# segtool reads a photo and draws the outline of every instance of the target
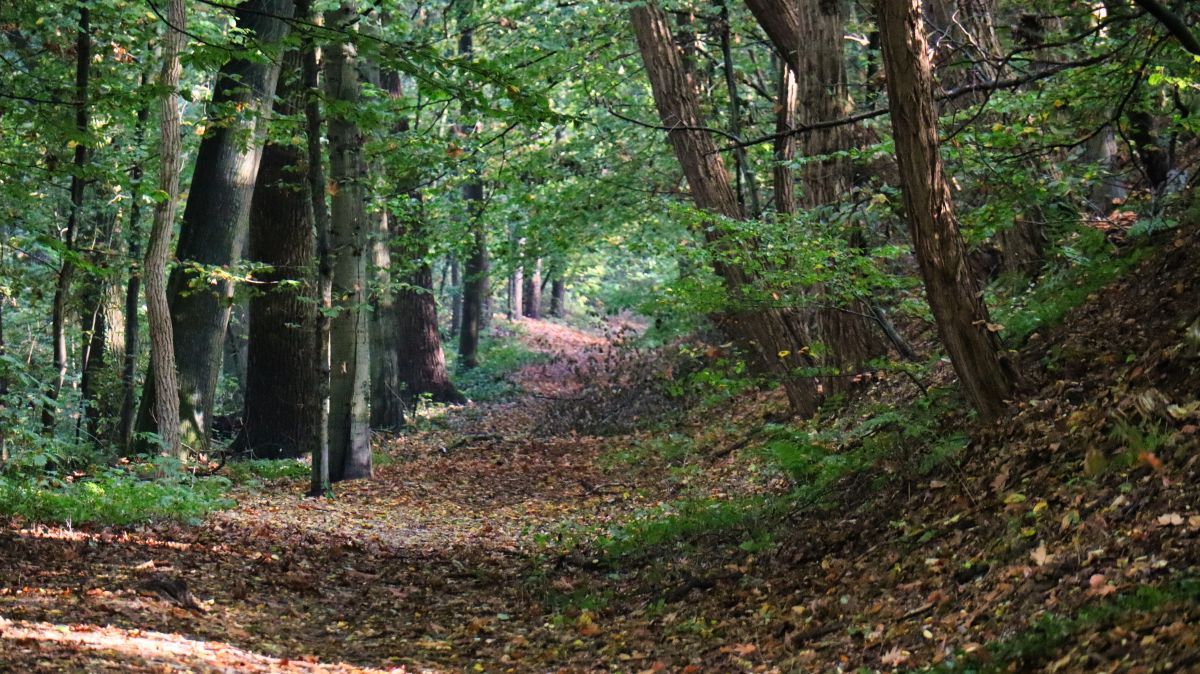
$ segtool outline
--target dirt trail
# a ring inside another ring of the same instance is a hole
[[[538,535],[552,536],[562,522],[608,519],[646,499],[610,495],[602,485],[608,478],[594,466],[599,445],[583,438],[532,438],[528,431],[537,421],[528,400],[458,408],[431,428],[386,441],[387,464],[378,468],[375,480],[339,485],[337,499],[305,500],[300,481],[276,481],[256,492],[238,492],[239,506],[194,527],[166,523],[120,531],[13,526],[0,530],[0,618],[0,671],[318,671],[352,671],[348,663],[405,671],[543,671],[560,647],[572,650],[576,635],[549,627],[540,575]],[[522,337],[532,348],[555,352],[550,363],[528,367],[517,378],[533,395],[563,395],[565,382],[606,343],[603,338],[547,322],[526,321]],[[181,579],[202,602],[207,612],[190,611],[138,590],[147,579],[164,576]]]

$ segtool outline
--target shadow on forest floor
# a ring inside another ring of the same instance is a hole
[[[429,428],[380,443],[391,459],[374,480],[340,486],[337,500],[305,500],[303,480],[272,480],[199,526],[161,523],[127,529],[41,527],[15,521],[0,529],[0,671],[352,672],[358,666],[405,671],[526,672],[893,671],[909,668],[980,672],[1194,671],[1200,659],[1200,457],[1200,349],[1191,341],[1200,307],[1200,236],[1193,230],[1170,233],[1152,256],[1068,315],[1064,323],[1032,335],[1019,360],[1029,377],[1024,399],[1003,424],[985,428],[955,412],[940,420],[945,429],[970,436],[965,449],[930,471],[913,469],[913,457],[890,455],[834,485],[829,503],[806,506],[786,500],[793,486],[766,468],[762,443],[746,442],[782,402],[777,395],[752,391],[721,409],[702,409],[669,431],[691,452],[613,461],[614,452],[663,445],[663,431],[599,438],[579,434],[537,435],[548,398],[571,398],[571,375],[603,341],[550,322],[528,321],[521,337],[533,348],[567,351],[520,374],[528,395],[517,400],[457,408]],[[761,538],[719,528],[612,554],[597,542],[622,532],[622,524],[685,512],[683,498],[707,513],[754,495],[785,503]],[[897,386],[878,386],[864,394],[867,403],[897,407],[913,403]],[[200,601],[189,610],[160,591],[162,578],[181,579]],[[856,407],[824,423],[852,422]]]

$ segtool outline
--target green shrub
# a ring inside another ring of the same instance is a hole
[[[116,525],[126,525],[163,518],[196,523],[211,512],[232,507],[236,503],[224,495],[231,483],[222,477],[197,478],[175,475],[151,479],[145,479],[124,468],[109,468],[90,476],[78,474],[62,477],[52,474],[39,477],[18,474],[0,475],[0,514],[20,516],[35,522],[78,524],[87,522]]]

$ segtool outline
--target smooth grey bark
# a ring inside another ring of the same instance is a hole
[[[368,400],[370,384],[369,334],[366,287],[370,224],[365,211],[365,189],[366,166],[362,152],[363,136],[351,114],[361,98],[356,46],[349,40],[329,46],[325,52],[325,90],[330,101],[336,104],[329,116],[327,133],[330,159],[330,181],[332,190],[330,242],[334,253],[332,290],[336,312],[330,326],[330,363],[329,476],[331,482],[370,477],[372,473]],[[348,32],[359,15],[353,4],[343,3],[338,9],[326,15],[326,24],[333,30]]]

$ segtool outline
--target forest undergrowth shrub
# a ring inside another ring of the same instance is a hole
[[[1147,247],[1139,246],[1124,254],[1109,241],[1102,230],[1081,226],[1051,250],[1050,266],[1037,283],[1016,288],[998,284],[992,287],[990,301],[994,321],[1004,326],[1003,337],[1010,347],[1020,346],[1038,329],[1059,324],[1069,311],[1083,304],[1088,298],[1132,269],[1150,253]]]
[[[518,392],[519,386],[511,380],[510,376],[527,366],[546,362],[550,359],[549,355],[528,348],[518,340],[486,337],[480,339],[479,365],[474,368],[458,370],[455,380],[460,390],[468,399],[478,401],[494,401],[508,397]]]
[[[1176,606],[1170,613],[1186,612],[1200,597],[1200,578],[1183,578],[1160,586],[1143,584],[1133,590],[1107,600],[1084,607],[1073,615],[1046,613],[1035,619],[1025,630],[1005,639],[985,645],[983,649],[969,654],[961,653],[937,665],[917,670],[909,670],[909,674],[1000,674],[1013,671],[1031,671],[1050,658],[1059,654],[1059,649],[1085,630],[1101,631],[1116,625],[1127,624],[1132,615],[1164,612],[1168,606]]]
[[[182,471],[172,471],[171,466],[155,464],[128,465],[95,469],[90,473],[79,471],[67,474],[49,472],[39,475],[13,473],[0,474],[0,513],[42,523],[127,525],[151,520],[168,519],[197,522],[213,511],[232,507],[236,504],[225,495],[231,484],[228,479],[221,477],[194,477]]]

